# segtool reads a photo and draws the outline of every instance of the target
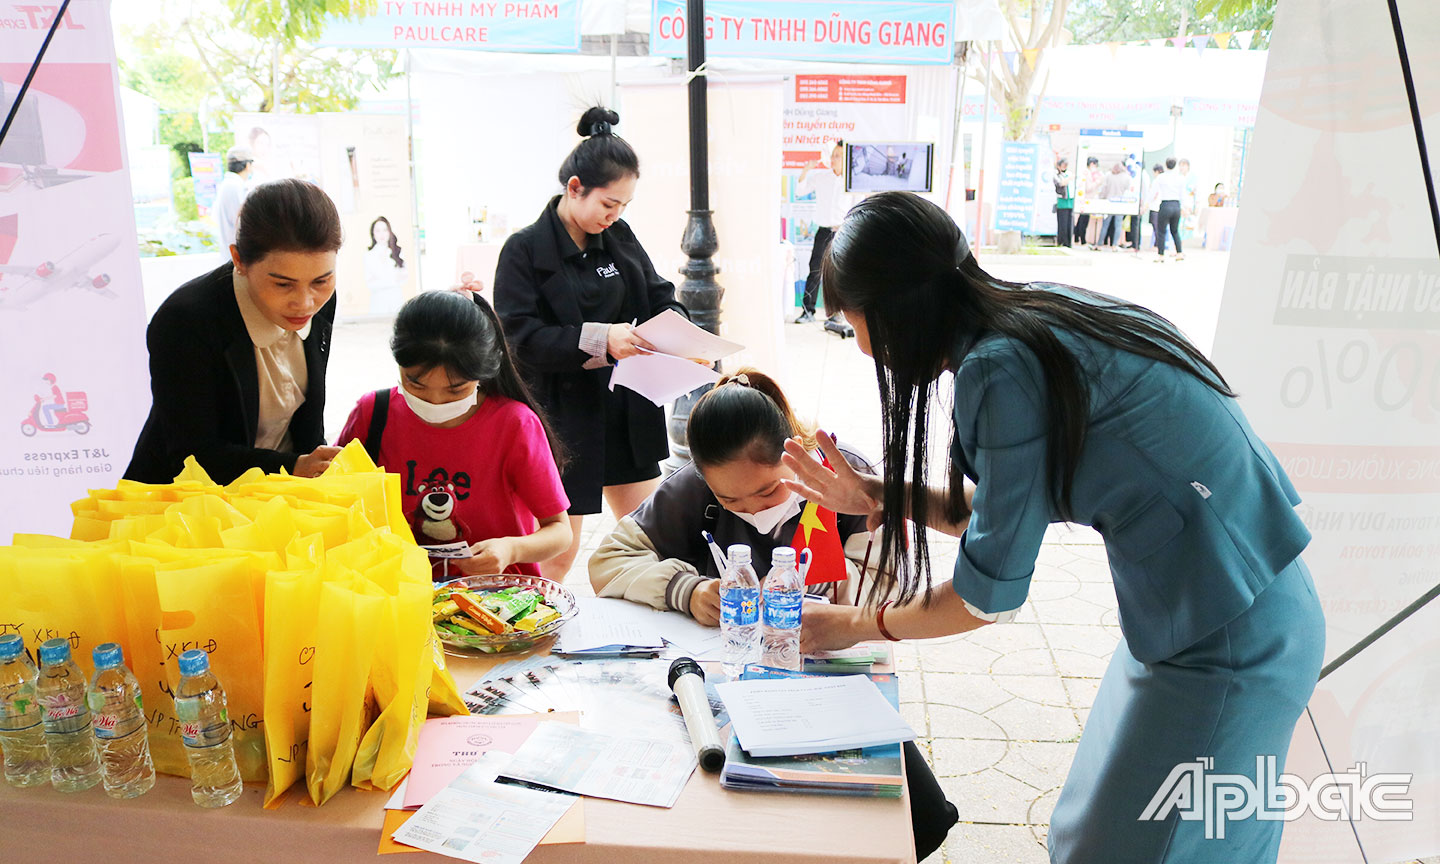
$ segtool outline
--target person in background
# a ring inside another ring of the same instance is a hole
[[[815,193],[815,213],[813,221],[817,227],[814,237],[802,303],[802,312],[793,323],[807,323],[815,320],[821,281],[820,266],[834,230],[844,218],[849,202],[844,183],[845,150],[843,141],[836,141],[830,151],[828,163],[817,159],[807,163],[798,180],[797,190],[801,195]]]
[[[1122,163],[1117,162],[1112,165],[1111,173],[1106,176],[1099,196],[1108,201],[1122,199],[1128,195],[1132,185],[1132,178]],[[1101,231],[1100,245],[1118,246],[1125,215],[1112,213],[1106,215]]]
[[[1078,179],[1079,183],[1083,184],[1087,201],[1092,201],[1100,195],[1103,185],[1104,176],[1099,169],[1099,161],[1097,157],[1089,156],[1086,161],[1085,169]],[[1077,217],[1075,228],[1075,235],[1082,245],[1095,246],[1095,238],[1089,235],[1099,232],[1089,230],[1093,227],[1091,212],[1082,212]]]
[[[1156,234],[1157,261],[1163,261],[1166,247],[1166,231],[1173,238],[1175,249],[1175,260],[1183,260],[1184,256],[1180,232],[1180,224],[1186,190],[1184,176],[1176,170],[1177,162],[1173,157],[1166,160],[1166,172],[1157,178],[1153,195],[1158,204],[1158,218]]]
[[[254,156],[249,148],[241,146],[231,147],[226,156],[227,173],[217,188],[215,211],[220,245],[226,250],[235,243],[238,218],[242,205],[249,190],[249,182],[253,172]]]
[[[749,545],[759,574],[766,572],[773,548],[791,544],[800,526],[805,501],[784,485],[796,475],[781,463],[786,440],[795,438],[812,454],[818,452],[814,428],[797,420],[783,391],[773,379],[751,368],[729,375],[694,405],[687,428],[693,462],[666,479],[646,502],[618,525],[589,561],[590,580],[598,596],[619,598],[689,615],[704,626],[718,627],[720,610],[719,583],[720,574],[701,532],[708,530],[723,550],[736,543]],[[917,861],[938,849],[958,816],[913,741],[903,746]],[[865,570],[869,536],[864,516],[842,516],[835,523],[843,542],[847,579],[818,586],[837,605],[856,603],[863,570],[872,581],[876,574]],[[859,472],[872,471],[864,457],[842,445],[835,445],[836,456]]]
[[[1062,158],[1057,160],[1054,178],[1055,193],[1057,198],[1055,208],[1057,227],[1056,244],[1068,248],[1072,246],[1072,222],[1074,215],[1075,196],[1071,188],[1072,178],[1069,171],[1068,159]]]
[[[1228,199],[1225,190],[1225,185],[1222,183],[1217,183],[1208,197],[1207,202],[1208,206],[1213,207],[1222,207],[1227,206]]]
[[[1163,164],[1156,162],[1152,167],[1152,177],[1144,186],[1141,199],[1147,201],[1148,220],[1152,230],[1152,243],[1158,242],[1159,220],[1158,216],[1159,202],[1155,197],[1156,187],[1156,181],[1164,172]]]
[[[417,543],[423,546],[467,545],[468,557],[432,559],[437,580],[459,576],[513,573],[540,576],[539,563],[561,554],[571,545],[571,528],[566,512],[569,506],[556,464],[564,461],[540,409],[520,377],[495,312],[481,297],[466,291],[425,291],[404,303],[396,316],[390,344],[401,384],[360,397],[335,443],[361,440],[378,466],[401,476],[405,512]]]
[[[660,474],[659,462],[670,453],[663,409],[628,388],[609,389],[612,363],[645,352],[652,347],[634,332],[634,326],[670,309],[688,318],[688,310],[675,299],[675,285],[660,276],[632,230],[620,217],[634,196],[639,174],[639,160],[631,145],[613,133],[619,114],[598,106],[585,112],[577,126],[582,139],[564,160],[557,174],[563,191],[548,202],[536,222],[509,237],[500,252],[494,284],[495,305],[522,375],[570,458],[562,474],[573,535],[570,548],[542,566],[543,575],[561,582],[578,554],[583,517],[601,512],[602,495],[616,519],[626,516],[655,490]]]
[[[310,478],[322,474],[339,449],[326,445],[323,429],[326,372],[335,307],[335,256],[342,243],[341,219],[333,202],[316,184],[288,178],[256,186],[242,206],[230,261],[176,289],[157,309],[147,329],[152,405],[124,477],[146,483],[170,483],[191,454],[214,481],[225,485],[252,467]]]

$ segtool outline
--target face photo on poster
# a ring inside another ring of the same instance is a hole
[[[846,143],[846,192],[867,193],[885,191],[907,191],[926,194],[932,190],[933,156],[934,145],[928,142],[905,142]]]
[[[389,219],[381,214],[370,221],[367,248],[364,257],[364,275],[366,288],[369,293],[369,312],[378,315],[390,315],[396,313],[404,301],[404,289],[408,279],[407,264],[404,253]]]

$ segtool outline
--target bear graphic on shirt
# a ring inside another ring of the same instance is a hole
[[[410,525],[419,545],[440,545],[458,542],[468,542],[469,531],[456,514],[457,501],[456,486],[452,481],[427,480],[419,483],[415,490],[420,500],[410,515]]]

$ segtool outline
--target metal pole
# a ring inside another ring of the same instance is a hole
[[[696,325],[718,336],[723,289],[714,281],[718,270],[713,260],[718,244],[709,203],[707,79],[705,73],[705,20],[703,0],[688,0],[686,25],[688,84],[690,207],[680,246],[688,259],[680,271],[684,278],[678,293]],[[677,470],[690,461],[686,433],[691,406],[708,387],[678,398],[673,405],[668,430],[673,455],[664,465],[668,473]]]
[[[617,71],[618,37],[615,33],[610,35],[610,57],[611,61],[610,92],[609,104],[613,109],[617,104]]]
[[[976,239],[977,245],[984,246],[988,226],[987,221],[984,216],[985,172],[992,85],[993,81],[992,58],[993,51],[986,51],[984,55],[986,67],[985,99],[980,148],[976,203],[977,216]]]
[[[416,257],[416,290],[423,290],[423,270],[425,253],[419,208],[418,183],[415,154],[414,133],[414,118],[412,88],[412,54],[407,47],[404,58],[406,97],[407,144],[407,154],[411,192],[411,209],[413,230],[419,252]]]
[[[968,63],[968,42],[965,49],[961,53],[961,62],[957,67],[959,80],[955,100],[955,119],[953,129],[949,178],[946,191],[945,210],[950,211],[952,199],[956,163],[963,158],[963,115]],[[962,183],[961,219],[962,231],[965,222],[964,215],[963,184]]]

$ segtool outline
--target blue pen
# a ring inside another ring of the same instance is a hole
[[[728,562],[724,553],[716,542],[712,534],[707,530],[702,530],[702,536],[708,545],[713,558],[718,567],[722,575],[728,568]]]

